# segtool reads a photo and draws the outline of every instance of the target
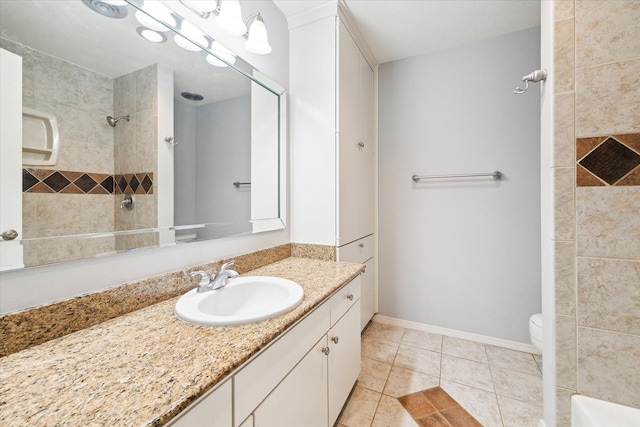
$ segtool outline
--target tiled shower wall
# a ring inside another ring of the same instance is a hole
[[[130,122],[119,121],[115,129],[115,174],[121,178],[116,178],[117,183],[124,178],[128,184],[120,187],[116,194],[113,207],[115,214],[115,230],[118,231],[157,227],[157,193],[153,191],[140,191],[142,176],[157,177],[157,152],[158,80],[158,65],[153,65],[119,77],[114,80],[114,112],[116,116],[130,116]],[[158,235],[154,232],[117,236],[115,250],[121,250],[149,246],[158,244]],[[120,204],[123,199],[123,194],[130,193],[134,195],[136,204],[133,210],[121,209]]]
[[[640,59],[640,2],[633,0],[556,0],[554,4],[555,130],[554,166],[555,176],[555,250],[557,426],[570,426],[570,395],[577,393],[640,408],[640,239]]]
[[[106,122],[105,117],[112,114],[113,104],[113,81],[107,77],[22,45],[0,38],[0,47],[19,55],[23,58],[23,105],[45,113],[53,114],[58,120],[60,136],[60,151],[56,165],[43,167],[51,170],[87,172],[94,174],[113,174],[113,161],[114,145],[112,128]],[[113,230],[113,196],[109,194],[87,194],[83,192],[55,191],[48,186],[23,192],[23,234],[24,238],[47,237]],[[24,242],[24,261],[26,266],[37,265],[68,260],[114,250],[114,240],[111,236],[80,241],[73,239],[58,239]],[[58,180],[56,184],[64,185]]]

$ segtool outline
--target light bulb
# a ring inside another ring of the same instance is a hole
[[[169,9],[156,0],[144,0],[142,9],[146,12],[136,11],[135,16],[139,23],[146,27],[156,31],[165,32],[171,30],[166,26],[175,27],[177,23],[175,18]]]
[[[271,53],[272,49],[268,42],[267,32],[263,21],[260,15],[258,15],[250,26],[247,40],[245,41],[244,46],[248,51],[257,54],[263,55]]]
[[[181,34],[175,34],[174,40],[178,46],[186,50],[193,51],[197,51],[202,49],[194,43],[204,46],[208,44],[206,37],[204,35],[199,29],[189,22],[183,20],[180,30]]]
[[[235,64],[236,58],[235,54],[231,51],[216,41],[213,41],[210,50],[215,55],[208,55],[206,59],[209,64],[219,67],[225,67],[229,64]],[[222,61],[223,59],[226,63]]]
[[[238,0],[222,0],[220,8],[220,12],[215,22],[220,28],[232,35],[237,36],[245,35],[246,30],[246,26],[242,20],[242,16],[241,7]]]

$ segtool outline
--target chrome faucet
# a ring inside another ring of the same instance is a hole
[[[211,275],[213,280],[210,285],[210,290],[215,290],[227,285],[230,279],[238,277],[239,273],[236,270],[226,269],[230,266],[235,264],[234,259],[223,264],[216,276],[215,274]]]
[[[198,284],[197,293],[207,292],[207,291],[211,290],[210,287],[210,280],[209,276],[205,271],[199,270],[197,271],[193,271],[189,274],[193,277],[200,276]]]
[[[207,292],[218,289],[227,285],[230,279],[238,277],[239,273],[236,270],[226,269],[230,266],[235,264],[234,259],[222,265],[222,266],[218,273],[213,273],[210,278],[206,272],[201,270],[191,272],[190,275],[193,277],[200,276],[198,284],[197,293]]]

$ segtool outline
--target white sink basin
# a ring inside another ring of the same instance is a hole
[[[264,276],[248,276],[231,279],[228,285],[213,291],[198,293],[196,288],[181,296],[175,305],[175,313],[182,320],[199,325],[212,326],[224,326],[244,324],[272,318],[289,311],[296,307],[302,300],[304,293],[302,287],[295,282],[283,278]]]

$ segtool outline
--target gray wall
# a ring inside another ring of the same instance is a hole
[[[178,143],[174,150],[174,220],[176,225],[188,225],[196,223],[196,196],[195,192],[196,182],[196,107],[180,101],[174,101],[174,127],[175,139]]]
[[[197,108],[196,118],[196,138],[198,142],[196,150],[196,222],[201,223],[227,221],[233,224],[223,228],[198,232],[198,239],[219,236],[218,232],[225,234],[250,231],[250,187],[235,188],[232,183],[237,181],[248,183],[251,179],[250,161],[251,155],[251,103],[250,95],[209,104]]]
[[[532,29],[439,52],[380,65],[379,73],[379,314],[504,339],[528,343],[528,316],[541,311],[540,288],[539,86],[535,84],[527,94],[517,96],[512,93],[522,76],[539,67],[540,29]],[[488,172],[502,170],[504,180],[496,182],[489,179],[429,181],[414,185],[411,175]]]

